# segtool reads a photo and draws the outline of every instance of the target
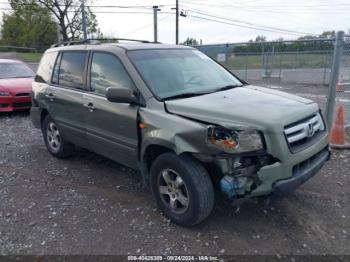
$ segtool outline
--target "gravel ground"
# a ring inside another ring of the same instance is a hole
[[[213,214],[203,223],[192,228],[186,228],[175,225],[166,220],[157,208],[149,191],[142,186],[140,178],[135,172],[97,155],[84,150],[78,150],[74,156],[65,160],[54,159],[46,150],[40,131],[33,128],[27,113],[0,114],[0,254],[130,254],[134,255],[149,254],[203,254],[218,255],[243,254],[349,254],[350,214],[349,195],[350,175],[350,151],[334,151],[331,159],[317,175],[296,191],[294,195],[280,200],[267,209],[261,204],[248,203],[242,206],[239,212],[219,204],[215,207]]]

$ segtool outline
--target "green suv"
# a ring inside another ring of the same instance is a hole
[[[194,225],[204,220],[212,212],[215,196],[223,197],[231,202],[240,203],[248,199],[266,196],[278,196],[290,193],[315,174],[329,158],[328,134],[318,105],[310,100],[289,94],[249,84],[239,79],[229,71],[199,51],[191,47],[146,43],[103,43],[96,41],[86,41],[81,43],[64,43],[47,50],[40,63],[33,86],[33,101],[31,116],[33,124],[42,130],[44,140],[48,150],[55,157],[63,158],[72,155],[75,146],[83,147],[139,171],[145,184],[150,188],[159,207],[168,218],[181,225]]]

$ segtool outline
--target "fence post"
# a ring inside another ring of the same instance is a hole
[[[327,52],[324,53],[323,62],[323,85],[325,85],[326,79],[326,66],[327,62],[326,58],[327,56]]]
[[[340,69],[344,43],[344,32],[342,31],[338,31],[336,35],[334,50],[333,60],[330,78],[327,102],[326,109],[326,119],[327,125],[329,129],[332,127],[332,123],[335,103],[336,93],[336,86],[338,82],[339,78],[339,73]]]
[[[225,64],[227,69],[228,67],[229,69],[229,55],[230,57],[229,49],[229,45],[227,42],[226,47],[225,53],[226,59]]]
[[[247,62],[248,64],[247,58],[246,56],[246,60],[245,58],[246,61],[245,66],[245,79],[247,82],[247,74],[248,66]]]
[[[263,71],[265,68],[265,48],[263,43],[262,45],[262,65]],[[266,73],[262,73],[264,74],[262,75],[266,75]],[[264,71],[266,72],[266,70]]]
[[[280,59],[279,68],[280,66],[279,71],[279,79],[281,83],[282,79],[282,51],[280,51]]]

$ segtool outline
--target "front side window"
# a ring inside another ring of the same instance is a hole
[[[62,57],[59,69],[58,84],[62,86],[81,89],[84,88],[85,67],[87,56],[87,52],[63,52]]]
[[[149,87],[159,99],[165,99],[182,95],[198,95],[206,93],[215,92],[226,87],[242,86],[243,84],[236,78],[219,65],[198,50],[186,49],[168,49],[156,50],[139,50],[127,52],[129,57]]]
[[[132,82],[128,74],[119,60],[114,56],[110,54],[102,53],[94,53],[92,58],[91,67],[90,87],[92,92],[97,93],[95,94],[105,95],[108,87],[116,87],[121,86],[129,88],[132,88],[133,86]]]

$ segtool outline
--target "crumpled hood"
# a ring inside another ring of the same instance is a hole
[[[14,78],[12,79],[0,79],[0,90],[4,90],[9,92],[13,94],[20,93],[30,93],[32,90],[32,86],[33,78]]]
[[[310,100],[283,92],[261,87],[249,85],[247,86],[234,88],[226,91],[218,92],[206,95],[183,99],[165,101],[167,110],[172,113],[194,119],[210,123],[226,126],[242,126],[251,127],[268,130],[272,132],[279,132],[283,130],[284,126],[309,116],[318,111],[318,105]]]

